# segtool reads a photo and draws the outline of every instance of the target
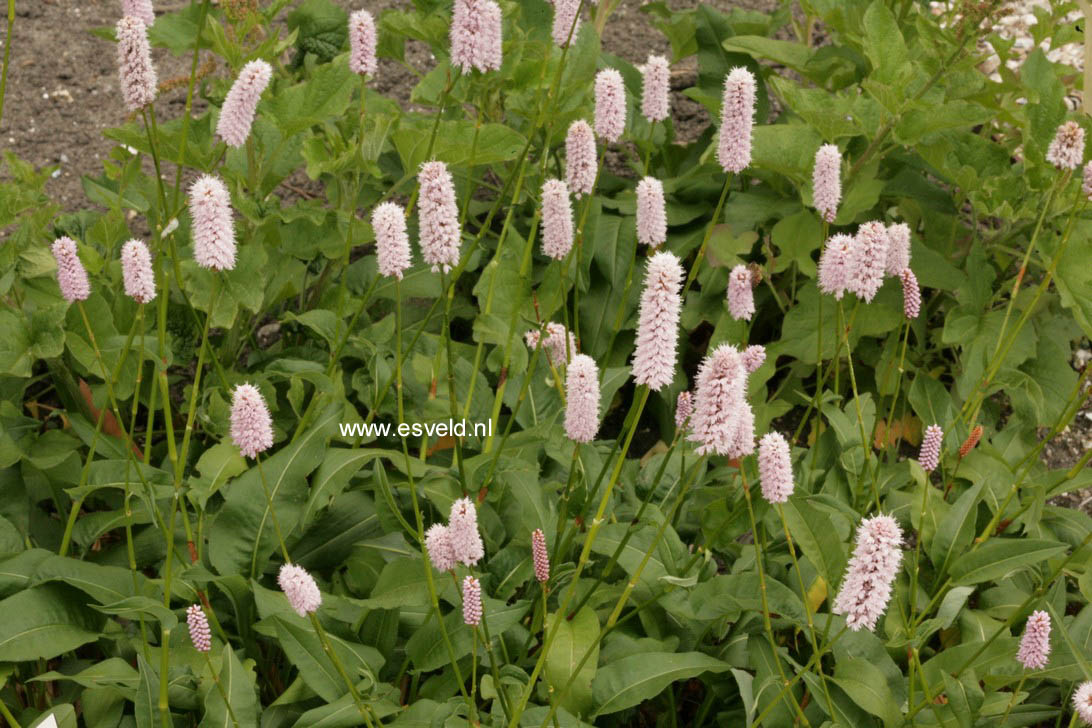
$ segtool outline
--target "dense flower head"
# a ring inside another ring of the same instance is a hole
[[[896,223],[887,226],[886,231],[888,236],[885,269],[886,275],[897,276],[904,270],[910,266],[911,254],[911,229],[906,223]]]
[[[685,426],[693,411],[693,401],[690,391],[686,390],[680,392],[677,398],[675,414],[675,421],[676,427],[680,429]]]
[[[380,204],[373,211],[371,220],[376,239],[376,254],[378,270],[381,275],[402,279],[404,271],[411,267],[411,251],[406,226],[404,209],[396,203],[387,201]]]
[[[483,610],[481,596],[480,582],[475,577],[468,575],[464,579],[462,585],[463,611],[464,624],[471,626],[476,626],[480,624]]]
[[[578,119],[569,126],[566,139],[566,180],[571,191],[578,200],[584,195],[591,194],[594,189],[598,167],[595,137],[591,126],[584,120]]]
[[[861,521],[857,531],[857,543],[840,590],[833,606],[834,614],[846,615],[847,627],[856,632],[863,627],[873,632],[879,618],[885,610],[891,595],[893,583],[898,571],[902,556],[901,548],[902,534],[897,522],[890,516],[881,514]]]
[[[273,433],[271,417],[265,401],[258,389],[250,384],[240,384],[234,389],[230,418],[230,432],[232,440],[244,457],[256,458],[258,454],[270,448],[273,443]]]
[[[465,497],[457,500],[452,504],[449,516],[448,531],[453,553],[456,560],[466,566],[474,566],[484,555],[484,547],[478,527],[476,509],[473,502]]]
[[[730,315],[737,320],[749,320],[755,312],[755,307],[753,293],[753,274],[746,265],[739,264],[730,271],[727,292],[727,299]]]
[[[268,85],[272,77],[272,67],[265,60],[257,59],[244,65],[224,100],[217,126],[217,134],[231,147],[238,148],[243,146],[250,134],[260,96]]]
[[[557,260],[564,259],[573,246],[573,213],[567,185],[563,180],[549,179],[543,185],[541,193],[543,228],[543,253]]]
[[[793,491],[793,475],[790,456],[790,448],[784,437],[779,432],[770,432],[763,436],[759,442],[758,451],[758,468],[763,497],[770,503],[786,503]]]
[[[1086,198],[1092,201],[1092,161],[1090,161],[1083,167],[1082,184],[1082,191]]]
[[[1092,681],[1085,681],[1075,690],[1072,701],[1075,711],[1086,724],[1092,724]]]
[[[207,618],[201,606],[197,604],[193,604],[187,608],[187,623],[191,641],[195,649],[200,652],[209,652],[211,648],[211,634]]]
[[[529,348],[534,349],[539,346],[540,342],[552,365],[559,368],[567,363],[570,357],[577,353],[577,342],[573,333],[568,331],[562,323],[548,322],[544,328],[546,336],[542,339],[542,332],[535,330],[528,331],[525,335],[525,342]]]
[[[90,285],[86,270],[78,256],[78,248],[76,242],[68,237],[62,236],[52,243],[51,250],[57,265],[57,279],[62,296],[70,303],[86,300],[90,294]]]
[[[374,75],[377,70],[376,50],[377,46],[376,26],[372,15],[368,10],[361,9],[353,12],[349,18],[349,29],[348,33],[350,45],[349,67],[352,72],[362,75]]]
[[[292,563],[285,563],[280,569],[278,576],[278,583],[292,608],[302,617],[317,611],[322,601],[321,593],[314,579],[304,568]]]
[[[765,362],[766,356],[766,348],[761,345],[750,345],[741,354],[744,366],[748,374],[755,372]]]
[[[919,285],[915,275],[911,269],[907,267],[900,273],[900,279],[902,283],[904,304],[904,314],[908,320],[917,318],[920,313],[921,303],[921,294]]]
[[[453,179],[446,165],[439,161],[422,163],[418,177],[420,188],[419,214],[420,242],[424,261],[432,266],[433,273],[442,270],[446,273],[458,264],[461,233]]]
[[[1083,128],[1075,121],[1067,121],[1058,127],[1056,134],[1049,146],[1045,159],[1059,169],[1068,170],[1075,170],[1082,164],[1084,155],[1085,133]]]
[[[129,16],[139,18],[146,26],[150,27],[155,21],[155,15],[152,0],[122,0],[122,12],[123,16]]]
[[[726,172],[739,173],[751,163],[752,135],[755,107],[756,82],[752,73],[744,67],[735,67],[725,77],[722,102],[721,123],[718,144],[718,161]]]
[[[190,187],[189,200],[195,261],[201,266],[216,271],[233,269],[236,261],[236,240],[229,193],[222,181],[212,175],[203,175]]]
[[[532,533],[532,553],[535,577],[540,583],[544,583],[549,580],[550,566],[545,537],[542,529],[535,529]]]
[[[448,527],[440,522],[432,525],[425,534],[425,545],[430,563],[440,572],[450,571],[455,568],[457,561],[452,544]]]
[[[688,439],[699,444],[695,451],[698,455],[712,453],[737,458],[753,449],[753,416],[746,400],[747,375],[740,352],[730,344],[723,344],[706,356],[699,367],[696,379],[694,410],[690,420],[691,433]],[[748,433],[752,435],[751,442],[747,442]]]
[[[617,142],[625,131],[626,117],[626,100],[624,83],[621,75],[615,68],[607,68],[598,72],[595,79],[595,131],[598,136],[611,143]]]
[[[576,354],[568,365],[566,380],[566,407],[564,423],[567,436],[575,442],[585,443],[593,441],[599,429],[599,415],[600,393],[598,368],[594,360],[584,354]]]
[[[670,68],[668,60],[660,55],[650,55],[647,60],[642,70],[642,114],[651,122],[664,121],[670,114]]]
[[[155,100],[157,88],[157,76],[152,61],[146,26],[140,18],[132,16],[125,16],[116,24],[117,56],[122,95],[128,111],[137,111]]]
[[[888,234],[885,225],[880,222],[868,222],[860,225],[849,252],[847,289],[854,293],[864,302],[870,303],[882,285],[886,265],[888,245]]]
[[[124,287],[125,293],[139,303],[147,303],[153,300],[156,294],[155,279],[150,254],[145,244],[141,240],[131,239],[123,245],[121,251],[121,261]]]
[[[455,0],[450,32],[452,65],[459,69],[464,74],[476,69],[483,72],[500,69],[502,62],[502,15],[500,7],[492,0]]]
[[[818,269],[818,285],[821,292],[834,296],[836,300],[841,300],[847,290],[849,279],[849,267],[850,253],[854,244],[853,237],[840,233],[832,236],[827,240],[820,258]]]
[[[1047,665],[1051,648],[1050,642],[1051,622],[1049,614],[1040,610],[1032,613],[1027,621],[1017,655],[1017,660],[1027,669],[1042,669]]]
[[[673,380],[676,360],[676,349],[681,306],[680,292],[684,273],[678,257],[668,252],[658,252],[650,258],[647,265],[644,288],[640,302],[635,352],[631,368],[637,385],[645,385],[657,392]]]
[[[563,48],[572,40],[576,39],[580,24],[580,18],[578,13],[582,0],[553,0],[554,14],[552,29],[552,36],[556,45]]]
[[[663,186],[660,180],[646,176],[638,184],[636,190],[636,221],[637,239],[639,243],[656,249],[666,241],[667,229],[666,209]]]
[[[981,439],[983,433],[983,429],[982,425],[976,425],[962,444],[959,450],[959,454],[960,458],[966,457],[971,452]]]
[[[927,427],[924,433],[918,459],[920,465],[926,472],[930,472],[938,466],[943,436],[943,429],[937,424],[932,424]]]
[[[816,153],[813,171],[813,197],[815,208],[828,223],[833,223],[836,217],[842,193],[841,184],[841,154],[839,148],[832,144],[825,144],[819,148]]]

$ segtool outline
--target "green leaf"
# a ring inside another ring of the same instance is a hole
[[[42,658],[49,659],[87,643],[97,640],[104,618],[83,604],[77,592],[59,584],[45,584],[21,591],[0,602],[0,613],[5,616],[0,622],[0,662],[18,662]]]
[[[139,674],[139,680],[134,701],[134,709],[137,728],[154,728],[159,724],[158,717],[158,687],[159,679],[157,673],[149,664],[142,655],[138,654],[137,659]]]
[[[876,70],[873,77],[883,84],[897,82],[906,75],[910,62],[908,51],[897,20],[885,0],[874,0],[864,15],[864,31],[863,40],[865,53]]]
[[[35,577],[35,585],[51,581],[61,581],[79,589],[101,604],[110,604],[138,594],[134,589],[134,575],[130,570],[112,566],[105,566],[62,556],[53,556],[39,564]],[[139,574],[137,584],[142,585],[146,583],[146,578]]]
[[[692,678],[707,672],[719,673],[731,669],[729,664],[699,652],[647,652],[628,656],[606,665],[599,670],[592,687],[597,708],[593,716],[605,715],[638,705],[645,700],[655,697],[674,681]]]
[[[220,656],[218,674],[220,685],[227,696],[231,709],[230,713],[219,688],[210,685],[204,700],[205,714],[198,728],[229,728],[233,726],[258,725],[259,706],[254,671],[244,666],[235,654],[230,644],[225,644]]]
[[[270,113],[287,137],[305,130],[310,127],[344,115],[349,106],[353,92],[359,85],[359,78],[349,70],[346,57],[333,62],[318,65],[309,79],[288,88],[275,88],[275,93],[269,94],[272,98]]]
[[[272,618],[276,629],[278,640],[291,661],[299,670],[301,676],[308,686],[328,702],[334,702],[347,692],[347,687],[333,662],[325,652],[321,641],[311,625],[300,619],[277,615]],[[331,645],[351,679],[357,679],[362,672],[375,674],[385,661],[381,654],[372,647],[348,642],[330,633],[326,633]]]
[[[1039,565],[1047,560],[1064,552],[1067,548],[1066,544],[1047,540],[1024,538],[1011,538],[1007,539],[991,538],[977,550],[961,556],[951,568],[951,579],[958,584],[974,584],[996,580],[1033,565]]]
[[[803,209],[794,215],[782,219],[771,229],[771,239],[780,254],[774,267],[775,272],[786,270],[795,262],[799,271],[809,278],[816,278],[817,268],[811,254],[817,251],[823,243],[822,226],[815,212],[809,209]]]
[[[902,717],[899,707],[882,674],[876,670],[872,664],[860,658],[851,657],[838,660],[833,681],[853,699],[856,704],[871,714],[881,718],[886,726],[902,725]]]
[[[793,541],[800,549],[827,583],[829,587],[838,583],[844,573],[847,561],[845,549],[829,516],[824,512],[812,506],[806,497],[795,495],[784,505],[784,511]]]
[[[598,640],[600,629],[599,621],[595,611],[588,606],[583,606],[572,619],[564,619],[558,624],[554,639],[545,661],[545,678],[556,696],[572,679],[572,683],[559,705],[577,715],[586,714],[593,704],[592,686],[598,664],[599,648]],[[590,650],[590,655],[577,672],[578,664]],[[559,618],[558,612],[551,616],[551,622]]]
[[[939,575],[947,574],[953,558],[967,549],[974,537],[977,507],[981,499],[981,494],[984,484],[978,483],[960,496],[938,525],[936,533],[928,547],[930,558]]]

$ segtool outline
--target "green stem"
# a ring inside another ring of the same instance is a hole
[[[706,249],[712,233],[719,221],[728,193],[730,185],[734,175],[727,174],[716,208],[704,234],[703,239],[694,262],[691,267],[686,281],[682,290],[681,297],[685,299],[686,294],[699,273],[701,265],[704,259]]]
[[[6,92],[6,87],[13,33],[13,29],[15,18],[15,0],[8,0],[7,7],[7,24],[2,71],[0,74],[0,121],[2,121],[3,113],[4,100]]]
[[[260,479],[269,509],[270,514],[285,563],[292,563],[287,549],[286,544],[275,509],[273,497],[264,474],[260,453],[255,455],[255,459],[257,464]],[[251,571],[251,578],[255,578],[256,563],[253,563]]]

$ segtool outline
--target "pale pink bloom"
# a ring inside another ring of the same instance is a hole
[[[563,180],[549,179],[544,183],[541,191],[543,230],[543,254],[560,261],[566,257],[573,245],[573,214],[567,185]]]
[[[1092,160],[1084,166],[1082,181],[1082,193],[1092,202]]]
[[[834,296],[837,300],[841,300],[847,289],[849,278],[849,260],[854,241],[851,236],[839,233],[834,235],[827,241],[820,258],[818,269],[818,285],[821,292]]]
[[[770,432],[763,436],[759,442],[758,453],[758,468],[763,497],[770,503],[786,503],[793,492],[793,475],[790,456],[790,448],[784,437],[779,432]]]
[[[565,328],[561,323],[549,322],[544,327],[546,335],[545,339],[542,339],[542,332],[535,330],[528,331],[525,335],[525,342],[529,348],[534,349],[539,346],[540,338],[542,342],[542,346],[553,366],[558,367],[565,365],[569,358],[577,353],[575,336]]]
[[[891,595],[892,585],[897,574],[902,556],[901,548],[902,534],[897,522],[890,516],[881,514],[861,521],[857,531],[857,543],[840,590],[833,607],[834,614],[845,615],[847,625],[853,632],[865,628],[873,632],[879,618],[885,610]]]
[[[229,270],[234,268],[236,255],[236,240],[228,190],[218,178],[210,175],[203,175],[191,186],[189,194],[189,208],[192,221],[192,231],[194,250],[194,258],[200,266],[213,270]]]
[[[256,458],[258,454],[270,448],[273,443],[273,433],[271,417],[265,401],[258,389],[254,385],[244,383],[237,386],[234,390],[230,415],[230,430],[231,438],[244,457]]]
[[[484,555],[484,547],[477,524],[477,515],[475,506],[469,498],[463,497],[452,504],[449,516],[448,530],[451,546],[455,559],[468,567],[476,564]]]
[[[730,272],[727,290],[727,300],[730,314],[734,320],[750,320],[755,312],[753,292],[754,279],[751,271],[747,266],[742,264],[734,267]]]
[[[1079,686],[1074,693],[1073,698],[1073,703],[1075,710],[1082,720],[1087,724],[1092,724],[1092,681],[1086,681]]]
[[[272,77],[272,68],[266,61],[258,59],[247,63],[243,67],[224,100],[217,126],[217,133],[230,147],[237,148],[242,147],[250,134],[260,96],[268,85]]]
[[[920,465],[926,472],[930,472],[938,466],[943,436],[943,429],[937,424],[932,424],[927,427],[924,433],[921,447],[920,448],[918,459]]]
[[[689,391],[685,390],[678,395],[676,404],[675,419],[676,428],[680,429],[685,426],[693,411],[693,405],[692,396]]]
[[[591,127],[585,120],[579,119],[571,123],[566,138],[566,179],[569,187],[578,201],[583,195],[591,194],[594,189],[598,168],[595,136]]]
[[[424,261],[432,266],[432,272],[447,272],[458,265],[461,233],[453,181],[445,163],[438,161],[422,163],[418,177],[420,188],[419,214],[420,242]]]
[[[695,451],[698,455],[710,453],[737,457],[749,451],[747,440],[748,429],[753,431],[753,415],[748,419],[751,410],[746,400],[746,387],[747,375],[740,352],[730,344],[722,344],[704,359],[699,367],[696,379],[694,409],[690,422],[691,433],[688,439],[699,444]],[[753,435],[749,447],[753,450]]]
[[[636,221],[637,239],[639,243],[656,249],[666,241],[667,231],[666,209],[663,186],[660,180],[646,176],[638,184],[636,190],[637,203],[636,208]]]
[[[766,358],[766,350],[764,346],[760,345],[750,345],[741,354],[744,366],[748,374],[752,373],[762,366]]]
[[[90,294],[90,286],[87,272],[79,258],[77,243],[69,237],[62,236],[52,244],[51,249],[57,265],[57,279],[62,296],[70,303],[86,300]]]
[[[187,622],[192,644],[197,651],[204,652],[209,652],[211,648],[211,634],[207,618],[201,606],[197,604],[192,604],[187,610]]]
[[[455,568],[457,561],[451,541],[449,529],[443,524],[438,523],[431,526],[425,534],[425,544],[429,560],[436,569],[441,572],[450,571]]]
[[[150,254],[145,244],[141,240],[132,239],[123,245],[121,251],[121,261],[125,293],[139,303],[147,303],[154,299],[156,294],[155,281]]]
[[[848,274],[847,289],[854,293],[862,300],[867,303],[871,302],[882,285],[887,256],[888,238],[886,227],[880,222],[868,222],[859,226],[858,231],[850,248],[847,269]]]
[[[532,553],[535,577],[540,583],[544,583],[549,580],[550,566],[545,537],[542,529],[535,529],[532,534]]]
[[[644,288],[640,302],[635,352],[632,362],[632,371],[637,385],[645,385],[657,392],[673,380],[676,360],[676,349],[681,307],[681,297],[680,292],[684,273],[678,257],[668,252],[658,252],[650,258],[647,265]]]
[[[580,24],[580,20],[578,12],[581,4],[581,0],[553,0],[554,8],[554,14],[552,30],[552,36],[555,44],[563,48],[572,40],[576,39]]]
[[[1075,121],[1068,121],[1058,127],[1056,134],[1049,147],[1046,156],[1046,160],[1058,168],[1066,170],[1075,170],[1082,164],[1084,154],[1085,133],[1082,127]]]
[[[615,68],[607,68],[598,72],[595,79],[595,133],[609,143],[617,142],[624,132],[626,121],[626,100],[624,83],[621,75]]]
[[[402,207],[396,203],[387,201],[380,204],[374,209],[371,220],[376,239],[376,253],[378,270],[381,275],[402,279],[404,271],[411,267],[411,253],[405,218],[405,213]]]
[[[1018,650],[1017,659],[1026,669],[1035,670],[1044,668],[1047,664],[1051,650],[1050,640],[1051,626],[1051,621],[1048,613],[1040,610],[1032,613],[1027,621],[1024,633]]]
[[[476,69],[482,72],[500,69],[502,61],[502,14],[498,5],[492,0],[455,0],[450,32],[452,65],[459,69],[464,74]]]
[[[137,111],[155,100],[157,89],[157,76],[152,61],[145,23],[139,17],[127,16],[119,20],[116,26],[117,48],[117,57],[122,95],[128,111]]]
[[[904,270],[910,266],[911,252],[911,232],[909,226],[905,223],[899,223],[886,226],[888,241],[885,269],[885,274],[898,277]]]
[[[911,269],[907,266],[900,275],[900,279],[902,283],[904,303],[904,314],[907,319],[914,319],[920,314],[921,302],[921,293],[916,277]]]
[[[664,121],[670,114],[670,103],[669,99],[670,83],[670,69],[668,61],[665,57],[658,55],[650,55],[643,69],[642,104],[642,114],[651,122]]]
[[[317,611],[322,601],[321,593],[314,579],[304,568],[291,563],[287,563],[281,566],[278,576],[278,583],[292,608],[302,617]]]
[[[593,440],[599,428],[599,405],[600,393],[598,368],[594,360],[584,354],[576,354],[567,368],[566,387],[566,407],[564,424],[567,436],[575,442],[587,443]]]
[[[749,165],[751,161],[753,122],[754,124],[756,82],[752,73],[744,67],[736,67],[726,76],[723,90],[721,123],[718,145],[718,161],[725,171],[731,173],[739,173]]]
[[[122,0],[122,12],[123,16],[131,16],[140,19],[149,28],[155,21],[155,17],[153,5],[151,0]]]
[[[464,624],[471,626],[476,626],[480,624],[483,610],[482,604],[480,583],[475,577],[468,575],[464,578],[462,586],[463,612]]]
[[[841,184],[841,156],[838,146],[831,144],[825,144],[819,148],[815,156],[813,172],[813,197],[815,208],[828,223],[833,223],[837,214],[837,209],[840,202],[842,193]]]
[[[349,18],[349,29],[348,33],[350,44],[349,67],[352,72],[362,75],[374,75],[377,70],[376,50],[377,44],[376,28],[373,16],[369,11],[361,9],[353,12]]]

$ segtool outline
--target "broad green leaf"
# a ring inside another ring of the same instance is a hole
[[[975,535],[977,507],[980,501],[983,484],[979,483],[961,495],[939,524],[934,537],[928,545],[928,551],[931,560],[940,575],[947,574],[954,558],[963,553],[969,546]]]
[[[991,538],[977,550],[960,556],[951,567],[951,579],[958,584],[975,584],[999,579],[1033,565],[1040,565],[1047,560],[1066,551],[1067,545],[1054,541],[1025,538]]]
[[[137,660],[139,675],[139,680],[134,701],[134,709],[137,728],[154,728],[160,724],[158,702],[159,678],[154,668],[144,659],[143,655],[137,654]]]
[[[299,620],[278,616],[273,618],[279,642],[308,686],[328,702],[334,702],[349,690],[330,657],[325,653],[322,643],[311,625]],[[359,679],[363,673],[375,674],[381,667],[385,659],[374,648],[346,641],[328,632],[327,637],[345,669],[352,679]]]
[[[559,696],[561,690],[569,685],[567,693],[561,699],[560,705],[575,714],[587,714],[593,704],[592,685],[598,662],[600,625],[595,611],[588,606],[583,606],[572,619],[564,619],[558,624],[554,640],[545,660],[545,677],[554,694]],[[554,613],[552,620],[558,619],[558,613]],[[586,662],[580,664],[587,654]]]
[[[224,693],[227,697],[232,711],[229,711],[220,690],[213,686],[209,687],[204,700],[205,714],[198,728],[231,728],[235,725],[257,725],[260,709],[254,671],[241,663],[230,644],[225,644],[219,658],[218,678]]]
[[[86,643],[97,640],[104,620],[100,615],[84,605],[79,593],[59,584],[46,584],[21,591],[0,602],[0,613],[5,616],[0,622],[0,662],[17,662],[43,658],[50,659]]]
[[[824,512],[812,506],[808,499],[796,494],[783,506],[785,515],[794,544],[800,549],[824,579],[828,585],[838,584],[844,573],[847,560],[845,549],[829,516]]]
[[[673,682],[692,678],[707,672],[720,673],[730,669],[730,665],[700,652],[662,653],[652,652],[627,656],[600,668],[592,686],[596,708],[594,716],[606,715],[634,706],[657,695]]]
[[[833,681],[851,697],[856,704],[871,714],[881,718],[886,726],[894,726],[901,725],[902,716],[897,703],[882,675],[874,669],[873,665],[865,660],[853,657],[839,660],[836,665]]]

